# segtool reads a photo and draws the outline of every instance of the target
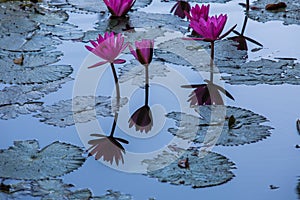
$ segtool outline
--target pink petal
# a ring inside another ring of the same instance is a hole
[[[117,59],[112,63],[117,64],[122,64],[126,62],[126,60],[122,59]]]
[[[108,63],[108,61],[103,61],[99,62],[93,65],[88,67],[90,70],[90,68],[94,68],[102,65]]]

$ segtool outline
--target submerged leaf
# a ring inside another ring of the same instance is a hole
[[[85,158],[82,156],[83,150],[76,146],[69,144],[59,142],[55,142],[47,146],[40,150],[39,143],[35,140],[28,140],[26,141],[15,141],[13,146],[5,150],[0,150],[0,177],[3,178],[15,179],[34,180],[44,179],[44,178],[61,176],[65,174],[73,171],[77,169],[85,162]]]
[[[23,65],[16,64],[12,61],[16,58],[20,58],[20,53],[11,53],[7,55],[0,55],[0,82],[8,83],[13,84],[25,84],[42,83],[54,81],[62,79],[68,76],[72,73],[73,69],[70,65],[49,65],[56,62],[57,62],[62,55],[62,52],[54,51],[56,52],[31,53],[21,54],[23,57]]]
[[[252,6],[256,8],[257,9],[250,9],[248,13],[248,16],[252,19],[261,22],[273,21],[278,20],[283,21],[285,25],[295,24],[300,25],[300,15],[299,13],[300,5],[298,0],[285,0],[284,3],[285,3],[287,7],[274,10],[266,10],[265,7],[266,5],[271,4],[277,3],[276,1],[272,0],[257,0],[253,2]]]
[[[151,170],[147,172],[147,175],[153,178],[157,178],[161,182],[167,182],[176,185],[187,185],[196,188],[206,187],[218,185],[225,183],[232,179],[234,175],[231,170],[234,169],[234,163],[230,161],[225,157],[217,153],[209,152],[203,157],[199,157],[193,150],[189,150],[179,158],[178,158],[168,166],[154,171]],[[160,164],[164,165],[164,163],[160,163],[163,159],[164,161],[168,160],[171,154],[165,151],[159,156],[163,158],[158,159],[158,157],[151,160],[145,160],[144,162],[148,165],[148,169],[159,167]],[[178,166],[178,162],[188,158],[189,168],[183,168]]]
[[[81,96],[77,97],[74,97],[73,100],[69,99],[70,100],[62,100],[52,105],[47,106],[42,109],[40,113],[34,116],[35,117],[40,118],[40,121],[50,125],[62,127],[70,126],[76,123],[85,123],[97,119],[94,112],[95,110],[96,114],[101,116],[106,117],[112,116],[113,112],[116,108],[112,107],[112,101],[110,97],[102,96],[95,97],[91,96]],[[127,98],[121,98],[120,102],[120,106],[124,105],[128,102]],[[71,106],[73,102],[73,107]]]
[[[205,138],[208,133],[210,127],[220,127],[222,131],[219,133],[217,132],[209,134],[214,134],[217,140],[216,145],[230,146],[235,145],[240,145],[252,143],[257,142],[270,136],[271,127],[263,124],[268,121],[266,118],[249,110],[244,109],[230,106],[226,107],[220,106],[199,106],[197,111],[202,117],[198,117],[178,112],[173,112],[168,114],[167,117],[175,120],[177,128],[171,128],[167,130],[178,137],[185,139],[191,140],[196,143],[200,143],[204,146],[209,145],[205,143]],[[222,115],[217,116],[213,119],[211,113],[213,108],[226,108],[226,116],[222,120]],[[231,123],[229,123],[230,116],[234,115],[235,123],[230,127]]]

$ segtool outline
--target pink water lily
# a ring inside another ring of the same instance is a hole
[[[139,42],[137,41],[135,42],[136,50],[134,50],[132,46],[129,45],[129,48],[134,57],[142,64],[145,65],[149,65],[152,60],[153,54],[154,40],[150,40],[144,39],[143,40]]]
[[[114,32],[110,33],[106,32],[103,38],[99,33],[99,35],[96,41],[92,41],[91,39],[90,43],[94,46],[92,47],[86,45],[85,47],[90,51],[101,58],[105,60],[97,63],[89,67],[90,68],[96,67],[104,64],[109,63],[120,64],[125,62],[125,60],[120,59],[116,59],[122,51],[126,48],[128,44],[124,44],[124,38],[120,33],[115,37]]]
[[[103,0],[111,14],[113,15],[111,16],[116,16],[118,17],[126,15],[133,5],[134,5],[135,1],[136,0]]]
[[[186,15],[185,13],[189,13],[191,9],[191,8],[190,4],[186,1],[182,0],[178,0],[174,6],[172,8],[170,12],[172,13],[174,10],[174,15],[175,15],[183,19],[187,16]]]
[[[233,27],[231,29],[221,36],[220,35],[222,32],[226,23],[227,19],[227,15],[225,14],[226,15],[220,14],[222,15],[216,16],[208,17],[206,21],[204,18],[199,19],[199,21],[194,21],[196,20],[191,21],[190,24],[191,28],[195,31],[200,35],[200,38],[192,38],[198,40],[213,41],[221,39],[228,35],[236,26],[236,25]]]
[[[208,3],[207,7],[206,5],[202,5],[201,7],[197,4],[196,3],[195,7],[192,7],[190,13],[185,11],[185,13],[187,17],[190,21],[199,21],[202,17],[205,20],[207,20],[209,12],[210,5]]]

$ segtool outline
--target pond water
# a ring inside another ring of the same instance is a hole
[[[81,167],[76,170],[61,177],[66,184],[74,184],[74,190],[88,188],[96,196],[100,196],[111,190],[131,195],[133,199],[291,199],[300,199],[299,181],[300,171],[298,166],[300,162],[299,153],[300,149],[295,146],[300,143],[299,134],[296,127],[296,122],[300,115],[300,80],[290,80],[293,84],[284,83],[273,85],[272,79],[249,85],[246,81],[242,84],[230,84],[231,78],[228,83],[220,82],[234,97],[235,101],[223,98],[225,105],[246,109],[264,117],[269,121],[261,124],[272,127],[270,131],[271,135],[258,141],[248,144],[228,146],[220,145],[213,146],[212,151],[225,157],[235,164],[230,170],[235,176],[221,185],[199,188],[193,188],[189,185],[176,185],[165,182],[161,182],[157,179],[141,173],[129,173],[124,171],[135,172],[135,160],[125,160],[125,168],[122,168],[122,163],[118,166],[96,160],[92,157],[88,157]],[[125,114],[120,114],[116,131],[116,136],[128,140],[129,144],[123,146],[127,152],[146,153],[162,148],[172,140],[173,136],[168,128],[178,128],[175,119],[163,117],[167,113],[180,112],[197,115],[186,100],[192,90],[183,90],[177,93],[172,89],[174,85],[184,84],[187,79],[189,84],[203,83],[203,79],[207,78],[207,72],[200,73],[186,66],[176,65],[176,59],[175,63],[157,64],[173,70],[183,78],[173,77],[171,72],[164,71],[150,72],[158,76],[165,73],[166,77],[155,77],[150,79],[150,92],[149,101],[153,114],[154,126],[148,134],[142,133],[136,137],[134,129],[126,129],[129,116]],[[87,149],[87,138],[91,141],[90,133],[109,134],[113,121],[113,115],[108,108],[109,117],[97,116],[98,120],[94,120],[75,126],[59,127],[40,122],[42,118],[32,117],[40,111],[25,115],[21,114],[14,119],[0,120],[1,134],[0,149],[6,149],[12,146],[14,141],[37,140],[41,148],[46,146],[56,141],[60,141]],[[56,64],[71,65],[73,69],[71,76],[74,80],[66,82],[55,92],[51,92],[39,100],[50,106],[62,100],[72,99],[75,92],[88,94],[95,91],[96,95],[111,96],[115,86],[111,74],[109,66],[95,69],[85,72],[86,67],[96,59],[83,47],[87,44],[79,41],[65,40],[55,48],[64,54]],[[260,47],[248,41],[247,62],[256,61],[260,62],[261,58],[271,59],[282,58],[295,58],[298,63],[300,58],[300,41],[298,37],[300,33],[300,26],[295,24],[283,25],[282,21],[257,22],[249,18],[246,28],[245,35],[263,44],[262,50],[256,51],[251,50]],[[237,24],[236,30],[241,30],[245,14],[244,8],[237,4],[242,1],[234,0],[227,3],[210,3],[210,14],[227,13],[228,21],[224,31]],[[76,25],[84,31],[92,30],[96,27],[95,23],[103,18],[101,14],[76,10],[64,8],[69,15],[68,22]],[[124,105],[131,114],[144,103],[144,89],[127,82],[120,83],[121,87],[134,88],[131,96],[125,96],[126,89],[120,93],[128,98],[128,103]],[[153,0],[152,4],[133,12],[143,11],[149,13],[168,14],[175,2],[162,2],[158,0]],[[11,196],[1,192],[0,198],[6,199],[40,199],[40,197],[34,197],[18,195]],[[178,82],[170,81],[169,85],[159,84],[162,79],[176,80]],[[217,66],[223,74],[231,73],[221,66]],[[188,126],[179,127],[179,129],[189,128],[194,125],[192,121]],[[99,121],[103,132],[96,132]],[[299,75],[299,65],[296,65],[295,76]],[[184,102],[178,101],[178,96],[186,98]],[[97,77],[103,72],[101,80],[97,83]],[[238,115],[239,110],[233,110],[233,116]],[[5,184],[11,184],[10,180],[3,180]],[[3,83],[0,88],[11,86]],[[118,74],[124,65],[119,65]],[[150,157],[144,156],[144,159],[150,159],[154,157]],[[121,55],[126,59],[130,55]],[[226,165],[227,160],[219,165]],[[255,123],[251,126],[262,126]],[[96,82],[95,89],[91,87]],[[180,37],[184,37],[176,30]],[[141,18],[139,23],[146,19]],[[77,81],[81,78],[86,81]],[[194,128],[197,132],[197,123]],[[169,30],[170,35],[175,34]],[[78,88],[82,84],[80,92]]]

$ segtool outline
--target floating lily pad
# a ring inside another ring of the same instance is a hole
[[[176,38],[167,41],[157,46],[160,51],[156,51],[155,54],[158,58],[165,62],[167,62],[178,65],[184,65],[189,66],[198,71],[206,71],[210,70],[209,63],[210,65],[210,47],[208,42],[198,41],[184,40],[181,38]],[[237,50],[236,46],[236,42],[229,40],[222,40],[215,43],[215,58],[214,63],[216,67],[219,71],[227,73],[226,68],[231,67],[236,67],[242,63],[246,62],[247,55],[247,51]]]
[[[112,101],[110,97],[100,96],[96,97],[90,96],[81,96],[79,97],[74,97],[73,102],[73,109],[72,106],[72,100],[62,100],[52,105],[44,107],[39,114],[35,115],[34,117],[40,118],[40,121],[53,126],[64,127],[73,125],[76,123],[85,123],[90,121],[96,119],[94,112],[94,108],[97,116],[98,115],[105,117],[113,116],[113,112],[115,108],[112,108]],[[122,98],[120,102],[120,107],[128,102],[127,98]]]
[[[83,31],[76,26],[76,25],[68,23],[67,24],[66,22],[59,25],[53,26],[45,25],[41,26],[41,30],[46,33],[57,37],[62,40],[77,40],[83,37],[84,35]]]
[[[8,55],[0,55],[0,81],[5,83],[16,84],[25,84],[42,83],[54,81],[62,79],[70,75],[73,70],[71,66],[67,65],[49,65],[55,62],[59,61],[59,57],[62,56],[62,52],[45,52],[41,53],[28,53],[24,54],[16,53],[11,53]],[[13,59],[18,59],[23,56],[22,64],[15,64]]]
[[[144,87],[145,81],[145,67],[135,60],[131,60],[129,65],[127,64],[120,68],[120,75],[119,82],[122,83],[129,81],[131,81],[133,85],[137,85],[140,87]],[[166,77],[169,71],[166,66],[165,66],[160,62],[154,61],[153,60],[149,66],[149,79],[153,79],[155,77]]]
[[[16,117],[22,114],[30,114],[37,111],[42,109],[43,102],[36,102],[46,95],[53,92],[57,91],[61,86],[63,84],[71,80],[71,78],[66,78],[61,80],[43,84],[21,85],[16,85],[4,88],[0,93],[0,119],[11,119]]]
[[[79,0],[66,0],[67,3],[80,10],[91,12],[101,13],[108,12],[108,10],[104,2],[103,1],[95,0],[83,0],[85,1]],[[147,6],[153,1],[151,0],[137,0],[134,5],[133,8],[133,9],[146,7]]]
[[[235,85],[243,85],[241,84],[250,85],[265,84],[274,85],[289,84],[296,85],[300,85],[300,63],[296,63],[291,60],[284,60],[274,61],[266,59],[260,59],[262,60],[248,62],[234,68],[228,68],[226,72],[231,75],[223,75],[223,79],[228,83]]]
[[[0,19],[0,35],[10,33],[18,33],[22,34],[31,32],[37,29],[38,28],[38,24],[32,20],[29,20],[31,19],[21,17],[16,19],[13,15],[6,15],[0,14],[1,18]],[[0,11],[1,13],[1,9]]]
[[[89,41],[90,39],[95,40],[99,34],[103,34],[108,31],[112,32],[120,33],[126,31],[130,32],[134,32],[134,28],[145,28],[149,29],[151,28],[156,29],[160,29],[162,28],[172,30],[178,30],[182,32],[186,32],[188,30],[182,27],[188,27],[188,23],[170,14],[147,13],[145,12],[136,11],[136,12],[129,13],[129,17],[119,18],[111,18],[107,19],[107,17],[103,17],[96,25],[95,30],[91,30],[86,32],[83,41]],[[151,36],[150,34],[147,35]]]
[[[17,118],[19,115],[23,115],[30,114],[37,111],[42,109],[43,107],[42,108],[43,103],[41,102],[36,102],[32,101],[34,102],[26,102],[22,104],[8,104],[0,105],[0,119],[6,120],[11,119]]]
[[[107,193],[104,195],[98,197],[94,197],[93,200],[132,200],[133,198],[132,196],[128,194],[124,194],[118,191],[108,190],[107,189]]]
[[[73,191],[69,190],[74,187],[72,184],[66,184],[60,179],[47,179],[45,180],[39,180],[32,182],[32,193],[31,195],[35,197],[41,197],[42,200],[56,199],[81,200],[88,200],[92,198],[92,194],[90,190],[86,189],[84,189]]]
[[[40,150],[39,143],[35,140],[29,140],[25,141],[15,141],[13,146],[5,150],[0,150],[0,177],[4,178],[13,179],[36,180],[45,179],[45,178],[61,176],[65,174],[73,171],[79,168],[85,161],[85,159],[82,155],[84,151],[80,148],[76,146],[69,144],[59,142],[55,142],[47,146]]]
[[[299,11],[300,9],[300,5],[298,0],[285,0],[284,2],[287,6],[288,7],[275,10],[269,11],[271,10],[265,10],[265,5],[270,4],[278,3],[278,1],[270,0],[258,0],[253,2],[252,6],[256,8],[254,9],[249,10],[248,16],[252,19],[261,22],[273,21],[278,20],[283,21],[285,25],[294,24],[300,25],[300,15]]]
[[[208,3],[226,3],[232,0],[187,0],[187,2],[192,3],[201,3],[199,4]],[[178,0],[169,0],[167,1],[171,1],[174,2],[172,1],[176,2]]]
[[[55,39],[48,35],[48,36],[41,34],[36,31],[27,34],[13,33],[6,35],[0,35],[0,49],[16,52],[34,52],[43,50],[44,51],[51,50],[55,49],[55,46],[61,43],[60,41]]]
[[[178,137],[198,143],[203,143],[207,133],[210,126],[214,127],[218,127],[222,128],[221,134],[215,133],[215,137],[217,137],[217,141],[216,145],[228,146],[248,144],[257,142],[267,137],[271,134],[270,130],[273,129],[269,126],[263,124],[269,121],[264,117],[249,110],[244,109],[230,106],[226,107],[226,114],[225,119],[217,115],[215,119],[211,119],[211,112],[212,106],[199,106],[199,110],[197,110],[202,117],[197,117],[192,115],[188,115],[184,113],[174,112],[167,114],[167,117],[175,120],[177,128],[171,128],[167,130]],[[230,123],[229,120],[232,115],[236,121],[234,123]],[[223,106],[214,106],[214,108],[223,108]]]
[[[28,1],[24,3],[25,2],[17,1],[10,1],[8,2],[1,3],[0,12],[0,16],[4,16],[7,18],[9,17],[16,20],[17,21],[22,18],[26,18],[30,19],[35,22],[50,25],[56,25],[61,23],[67,20],[69,15],[65,12],[67,11],[59,10],[54,10],[48,9],[43,6],[40,6],[40,4],[35,4]]]
[[[234,163],[230,161],[225,157],[217,153],[209,152],[203,157],[199,157],[194,151],[188,151],[174,162],[172,162],[169,166],[153,171],[147,172],[147,175],[153,178],[157,178],[161,182],[167,182],[176,185],[183,185],[192,186],[193,188],[197,188],[213,186],[222,184],[227,182],[235,176],[231,170],[234,169]],[[161,159],[157,157],[152,160],[145,160],[144,162],[148,164],[150,168],[157,167],[162,164],[162,165],[170,159],[173,161],[174,157],[171,153],[165,151],[160,155]],[[180,161],[188,158],[188,167],[184,168],[179,166]],[[162,161],[164,163],[159,163]]]

